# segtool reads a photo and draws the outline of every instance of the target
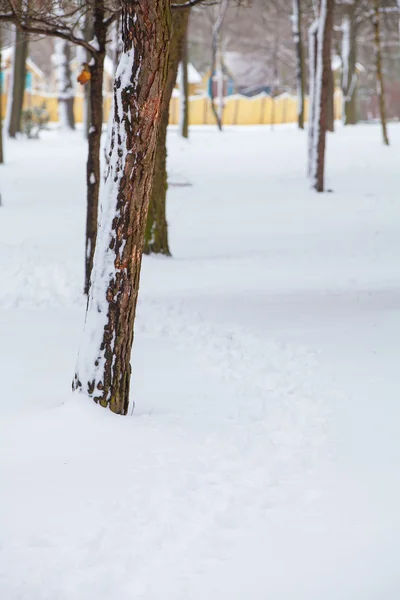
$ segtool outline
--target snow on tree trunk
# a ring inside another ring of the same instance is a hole
[[[122,51],[121,32],[121,21],[118,17],[113,24],[112,31],[112,39],[109,45],[110,47],[113,64],[113,73],[116,73]],[[104,147],[104,179],[106,179],[108,170],[109,160],[108,148],[112,130],[113,118],[112,110],[110,109],[107,120],[107,132],[106,143]]]
[[[329,78],[329,71],[331,68],[331,39],[333,20],[333,12],[334,0],[321,0],[318,22],[316,65],[314,87],[315,88],[313,121],[310,124],[312,129],[311,162],[310,174],[313,187],[319,192],[324,191],[325,147],[326,143],[326,134],[328,122]]]
[[[301,0],[293,0],[292,30],[296,55],[296,75],[297,97],[297,103],[298,125],[299,129],[304,129],[304,89],[305,85],[304,78],[304,55],[301,24],[302,24],[302,10]]]
[[[308,175],[311,176],[312,166],[312,152],[314,145],[314,135],[315,131],[314,127],[315,113],[315,99],[316,87],[315,83],[316,75],[317,51],[318,19],[315,19],[309,28],[309,93],[308,130]]]
[[[354,2],[350,2],[342,5],[343,15],[341,31],[342,31],[342,82],[341,82],[343,101],[343,121],[344,125],[355,124],[356,118],[355,106],[357,77],[356,68],[356,41],[355,20],[354,16],[355,6]]]
[[[108,407],[115,413],[124,414],[128,413],[131,369],[130,361],[145,228],[152,183],[156,145],[163,91],[165,83],[170,35],[170,0],[124,0],[122,20],[124,48],[114,83],[113,106],[114,119],[109,151],[110,155],[109,171],[101,200],[98,232],[84,332],[79,354],[73,388],[86,394],[103,407]]]
[[[13,55],[12,74],[10,85],[9,94],[11,94],[10,104],[7,109],[7,115],[6,119],[8,127],[8,136],[15,137],[21,130],[21,116],[23,107],[26,73],[26,62],[28,51],[28,43],[26,35],[16,28],[15,35],[15,43]]]
[[[222,48],[221,35],[221,30],[229,4],[229,0],[221,0],[221,2],[217,9],[217,17],[213,27],[212,44],[212,57],[211,80],[211,107],[217,123],[218,129],[222,132],[223,100],[224,95],[223,90],[224,77],[223,70]],[[215,101],[213,80],[215,75],[217,86],[218,108],[216,105]]]
[[[382,69],[381,37],[380,30],[380,16],[379,12],[380,4],[379,0],[374,0],[374,4],[372,21],[374,32],[374,46],[375,54],[376,80],[377,92],[379,101],[380,115],[382,130],[383,141],[385,145],[389,145],[389,140],[387,130],[385,100],[385,93]]]
[[[188,68],[188,54],[187,31],[183,43],[180,73],[180,80],[179,84],[180,96],[180,115],[179,128],[181,136],[186,139],[189,137],[189,91]]]
[[[58,98],[58,112],[60,127],[63,129],[74,129],[75,125],[73,111],[74,94],[71,80],[70,63],[70,49],[67,41],[59,38],[55,38],[54,45],[53,63],[55,68],[55,72]]]
[[[166,215],[167,175],[166,161],[167,157],[167,130],[169,118],[169,107],[172,94],[176,83],[179,64],[182,60],[183,50],[187,32],[189,16],[189,11],[181,9],[172,11],[172,34],[169,52],[167,79],[161,107],[161,112],[159,130],[157,141],[153,186],[150,202],[146,227],[144,251],[146,254],[155,253],[170,256],[168,236],[168,227]]]

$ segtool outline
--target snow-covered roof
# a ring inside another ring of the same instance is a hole
[[[6,62],[12,57],[13,49],[12,47],[1,48],[1,61],[2,59],[1,67],[4,68],[5,68]]]
[[[13,52],[13,47],[6,47],[1,50],[2,63],[1,67],[5,69],[6,62],[12,58]],[[40,77],[40,78],[45,79],[45,75],[41,69],[37,65],[29,56],[26,61],[26,65]]]
[[[332,57],[331,66],[332,66],[332,70],[335,71],[340,70],[342,67],[342,60],[340,56],[336,54]],[[360,72],[365,72],[366,70],[364,66],[360,63],[356,61],[356,70]]]
[[[188,78],[189,84],[200,84],[202,81],[202,77],[195,67],[194,67],[192,63],[188,63]],[[178,71],[177,82],[181,81],[180,80],[181,74],[181,65],[179,65]]]

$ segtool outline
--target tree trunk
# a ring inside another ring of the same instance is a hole
[[[162,97],[165,84],[170,36],[170,0],[124,0],[122,17],[124,49],[114,84],[114,120],[110,146],[110,165],[101,207],[98,236],[83,338],[73,385],[74,389],[89,395],[94,401],[118,414],[128,414],[131,369],[130,362],[145,229],[153,176],[158,128],[160,123]]]
[[[382,129],[383,141],[385,145],[389,145],[389,140],[387,131],[385,101],[385,94],[382,67],[381,42],[380,35],[380,17],[379,13],[380,5],[380,0],[374,0],[374,14],[372,19],[374,32],[374,46],[375,50],[376,72],[377,91],[379,102],[380,114]]]
[[[181,61],[180,97],[180,133],[183,138],[188,139],[189,135],[189,90],[188,67],[188,50],[187,29],[183,43]]]
[[[91,124],[91,82],[89,81],[84,87],[83,126],[84,139],[89,139],[89,131]],[[93,12],[89,9],[85,15],[84,22],[83,34],[86,41],[90,41],[94,38],[93,23]],[[89,52],[82,49],[81,53],[84,59],[80,61],[83,63],[90,63],[92,57]]]
[[[341,81],[343,101],[343,121],[344,125],[352,125],[356,123],[356,86],[357,82],[356,61],[356,42],[355,2],[351,2],[342,5],[342,10],[344,11],[342,23],[342,81]]]
[[[121,24],[120,17],[115,20],[112,29],[112,37],[110,47],[113,64],[113,72],[116,73],[118,66],[122,50],[121,39]],[[107,134],[106,142],[104,146],[104,180],[106,180],[108,171],[109,159],[108,149],[111,136],[113,120],[113,116],[111,108],[110,109],[107,120]]]
[[[104,4],[99,2],[94,8],[93,21],[94,33],[98,43],[98,50],[96,56],[92,58],[90,69],[91,73],[90,88],[90,125],[88,134],[87,179],[86,177],[87,188],[86,244],[85,249],[85,270],[84,293],[88,293],[96,241],[97,232],[98,208],[101,173],[100,158],[101,140],[103,120],[103,85],[105,50],[107,32],[104,23]]]
[[[55,47],[54,59],[58,96],[58,108],[59,122],[62,129],[67,129],[71,130],[75,129],[75,123],[73,110],[74,102],[74,95],[71,78],[70,63],[70,47],[67,41],[56,37],[54,45]]]
[[[317,49],[317,58],[315,78],[315,107],[314,120],[312,124],[313,130],[313,142],[311,150],[312,157],[311,164],[311,177],[313,187],[319,192],[324,191],[325,149],[328,120],[329,71],[331,68],[331,40],[333,21],[333,12],[334,0],[321,0],[320,11],[318,20]]]
[[[317,55],[317,49],[318,19],[316,19],[309,28],[308,36],[309,40],[309,94],[308,129],[308,175],[311,176],[314,141],[314,137],[315,131],[314,126],[316,107],[316,77]]]
[[[298,128],[304,129],[304,105],[305,87],[304,64],[304,53],[302,37],[302,0],[293,0],[293,15],[292,19],[293,27],[293,34],[296,56],[296,73],[297,95]]]
[[[221,35],[221,30],[229,4],[229,0],[221,0],[218,10],[218,15],[213,27],[212,43],[211,92],[211,107],[217,123],[218,129],[222,132],[223,102],[223,82],[224,78],[223,71],[222,48]],[[216,77],[219,103],[218,108],[215,103],[213,79],[215,74]]]
[[[8,133],[10,137],[15,138],[17,133],[21,132],[21,116],[23,107],[26,73],[26,62],[28,51],[28,43],[27,36],[16,28],[15,37],[15,41],[13,61],[12,92],[12,101],[8,127]]]
[[[328,108],[327,121],[327,131],[334,132],[335,111],[334,98],[334,79],[333,72],[331,64],[331,56],[330,60],[328,72],[328,105],[327,110]]]
[[[153,185],[146,228],[144,252],[147,254],[156,253],[170,256],[168,240],[168,226],[166,216],[167,172],[166,162],[167,152],[167,130],[169,118],[169,107],[172,94],[176,81],[179,64],[181,60],[188,26],[189,10],[173,10],[172,15],[172,34],[169,53],[167,81],[161,109],[161,119],[158,133]]]

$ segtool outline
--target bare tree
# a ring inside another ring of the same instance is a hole
[[[213,26],[212,43],[212,56],[211,79],[211,98],[212,110],[216,120],[219,130],[222,131],[222,124],[224,101],[224,82],[223,53],[221,35],[221,30],[229,4],[229,0],[221,0],[221,2],[216,9],[216,18]],[[216,106],[213,81],[214,73],[216,78],[217,86],[218,106]]]
[[[374,45],[375,55],[376,77],[376,84],[378,97],[382,130],[383,141],[385,145],[389,145],[389,140],[387,131],[385,99],[385,91],[382,68],[381,36],[380,29],[381,31],[380,18],[380,0],[373,0],[372,24],[374,32]]]
[[[356,17],[355,19],[356,0],[350,0],[341,4],[342,16],[342,23],[341,27],[342,39],[341,57],[342,61],[342,78],[341,83],[343,99],[343,121],[345,125],[351,125],[356,123],[356,87],[357,83],[356,60]]]
[[[167,130],[169,118],[169,107],[172,94],[176,81],[179,64],[182,60],[189,18],[189,9],[183,10],[173,10],[172,15],[172,33],[168,64],[168,72],[161,110],[161,119],[157,142],[153,188],[151,197],[146,230],[144,250],[146,254],[155,253],[170,256],[168,236],[168,226],[166,216],[166,196],[168,187],[166,162],[167,158]]]
[[[25,85],[26,75],[26,61],[28,53],[28,42],[27,35],[16,28],[15,33],[15,39],[12,58],[12,74],[9,93],[10,104],[7,109],[9,113],[7,117],[8,133],[10,137],[15,138],[17,133],[21,132],[21,117],[23,105]]]
[[[181,61],[180,76],[179,88],[180,90],[180,117],[179,128],[181,136],[186,139],[189,137],[189,89],[188,66],[188,47],[187,30],[183,41]]]
[[[55,38],[54,46],[55,50],[52,58],[55,69],[58,97],[58,113],[60,126],[64,129],[69,129],[73,130],[75,128],[74,111],[74,95],[71,78],[70,62],[71,58],[70,47],[67,41],[59,38]]]
[[[130,362],[145,229],[153,177],[157,137],[160,122],[170,38],[170,0],[123,0],[122,33],[124,47],[114,84],[113,107],[114,118],[110,143],[110,163],[105,189],[102,197],[97,241],[84,332],[73,387],[76,391],[82,391],[102,406],[108,407],[115,413],[124,414],[128,412],[131,369]]]
[[[302,35],[302,0],[293,0],[293,13],[292,18],[293,34],[296,56],[296,76],[297,96],[298,126],[300,129],[304,129],[304,106],[305,86],[304,63],[304,53]]]
[[[313,187],[319,192],[324,191],[325,154],[326,136],[328,121],[329,74],[331,67],[331,41],[333,21],[333,14],[334,0],[321,0],[318,18],[317,41],[317,50],[315,74],[314,79],[314,100],[313,121],[309,123],[313,131],[310,150],[311,158],[311,165],[310,174]]]

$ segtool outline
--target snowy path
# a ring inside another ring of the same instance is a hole
[[[133,361],[134,418],[123,419],[71,400],[62,407],[72,374],[84,308],[80,293],[84,220],[83,166],[84,148],[77,134],[62,142],[54,133],[35,145],[19,142],[9,148],[9,165],[0,174],[4,204],[0,221],[0,268],[4,280],[0,289],[3,389],[0,411],[0,597],[9,600],[137,600],[263,599],[290,600],[397,600],[400,590],[398,567],[400,528],[400,458],[397,362],[400,327],[398,163],[400,128],[393,126],[394,148],[381,148],[378,128],[361,126],[330,137],[329,153],[332,194],[313,196],[304,183],[304,136],[289,128],[228,130],[221,136],[212,130],[196,129],[189,144],[182,145],[173,130],[170,135],[171,180],[189,179],[193,187],[171,188],[169,206],[173,260],[145,259]],[[29,186],[21,181],[18,170],[29,155]]]

